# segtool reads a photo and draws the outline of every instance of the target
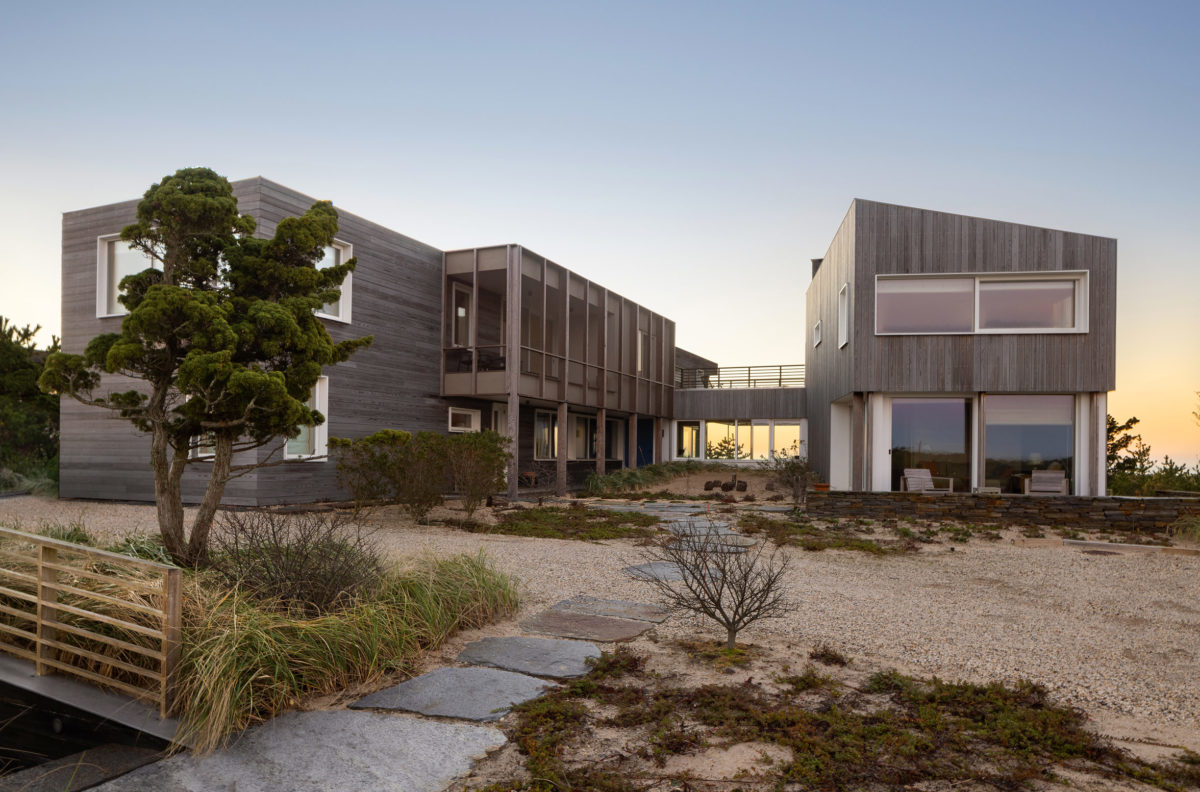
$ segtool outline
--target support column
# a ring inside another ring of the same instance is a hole
[[[638,468],[637,449],[637,433],[638,413],[632,413],[628,419],[626,443],[628,464],[629,468]]]
[[[508,497],[511,502],[517,498],[520,471],[519,466],[519,418],[520,404],[519,395],[515,387],[508,393],[507,419],[507,435],[510,439],[509,451],[511,452],[507,467],[507,475]],[[509,358],[511,362],[516,358]]]
[[[567,410],[568,406],[565,401],[558,404],[557,421],[556,484],[556,494],[561,497],[567,495],[567,479],[568,471],[567,467],[568,445],[569,436],[567,422],[568,414]]]
[[[519,481],[519,452],[520,446],[519,429],[520,401],[519,394],[520,360],[521,272],[520,263],[521,257],[519,248],[510,245],[507,249],[506,298],[507,319],[506,323],[507,337],[502,341],[506,345],[505,378],[507,393],[507,434],[510,440],[511,456],[508,463],[507,485],[510,502],[517,498]]]
[[[606,439],[606,409],[602,407],[597,410],[596,425],[597,425],[596,456],[596,474],[603,476],[606,472],[606,460],[607,456]]]
[[[864,480],[866,424],[865,400],[862,393],[856,392],[852,396],[851,415],[851,489],[855,491],[862,491],[866,488]]]

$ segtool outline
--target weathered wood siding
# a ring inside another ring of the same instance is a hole
[[[351,244],[358,264],[353,276],[351,325],[326,319],[326,325],[335,341],[372,334],[375,342],[343,364],[326,369],[329,380],[328,436],[359,437],[382,428],[446,431],[447,403],[439,397],[438,365],[441,287],[441,251],[339,209],[339,240]],[[64,497],[153,500],[147,439],[104,411],[72,403],[63,405],[61,491]],[[95,318],[96,237],[118,232],[133,219],[137,201],[128,202],[65,214],[63,230],[63,337],[65,350],[78,353],[98,333],[119,331],[121,318]],[[230,481],[224,501],[229,504],[264,504],[311,501],[341,496],[334,482],[334,461],[289,461]],[[258,219],[258,235],[270,237],[281,219],[303,213],[315,200],[263,178],[234,182],[240,210]],[[193,464],[185,480],[185,498],[194,503],[202,493],[208,465]],[[258,451],[260,459],[282,457],[281,448]],[[116,378],[107,378],[103,391],[125,385]]]
[[[852,340],[854,364],[852,390],[880,392],[1105,392],[1115,388],[1116,243],[1113,239],[868,201],[855,200],[855,275]],[[892,274],[1051,272],[1087,270],[1089,320],[1087,333],[875,336],[875,275]],[[836,289],[822,283],[820,293],[836,302]]]
[[[675,418],[677,420],[790,419],[807,418],[807,394],[805,388],[745,388],[741,389],[675,389]]]
[[[846,346],[839,349],[837,342],[837,297],[843,284],[850,284],[850,293],[854,295],[855,287],[855,201],[847,212],[806,292],[806,323],[804,348],[806,368],[806,409],[809,429],[808,458],[811,465],[824,481],[829,481],[830,404],[849,395],[852,390],[852,355],[856,345],[857,334],[852,331]],[[813,348],[813,324],[821,322],[821,343]],[[856,302],[851,296],[851,311]]]

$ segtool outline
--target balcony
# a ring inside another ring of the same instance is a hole
[[[788,365],[726,367],[712,368],[675,368],[674,387],[678,389],[733,389],[803,387],[805,383],[805,364],[792,364]]]

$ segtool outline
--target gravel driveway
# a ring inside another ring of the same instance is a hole
[[[1008,533],[1002,542],[972,541],[954,548],[941,544],[916,554],[879,557],[854,552],[785,550],[794,558],[789,583],[800,606],[795,614],[746,629],[742,640],[796,647],[800,664],[812,645],[826,642],[866,665],[980,681],[1026,678],[1047,685],[1060,700],[1082,706],[1090,712],[1127,716],[1149,726],[1169,726],[1174,734],[1200,735],[1200,557],[1150,554],[1092,555],[1070,548],[1017,546]],[[380,519],[381,539],[396,556],[486,551],[500,567],[522,579],[522,616],[576,594],[648,601],[651,588],[620,573],[622,567],[639,562],[641,550],[630,540],[595,543],[474,534],[443,527],[413,527],[387,512]],[[152,507],[52,501],[26,497],[0,500],[0,522],[17,518],[32,527],[41,519],[82,519],[94,532],[109,535],[131,526],[153,531]],[[660,638],[715,632],[690,617],[676,616],[655,630]]]

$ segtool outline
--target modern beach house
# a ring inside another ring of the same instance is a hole
[[[334,463],[326,455],[328,436],[360,437],[383,428],[453,432],[493,429],[514,440],[508,483],[512,497],[525,488],[566,490],[595,472],[680,458],[752,462],[779,452],[807,453],[817,473],[835,489],[897,490],[908,467],[953,479],[955,492],[984,486],[1017,493],[1035,470],[1060,470],[1069,493],[1104,494],[1106,393],[1114,387],[1116,241],[1108,239],[855,199],[823,259],[815,259],[807,295],[806,364],[728,368],[677,347],[673,321],[517,244],[442,251],[339,209],[340,232],[325,261],[358,258],[340,301],[319,313],[335,340],[373,334],[375,344],[325,372],[312,397],[328,420],[273,449],[285,462],[231,480],[224,500],[236,506],[339,499]],[[147,265],[118,239],[121,228],[135,219],[136,199],[63,215],[63,350],[78,353],[97,334],[117,331],[123,313],[115,291],[120,278]],[[62,405],[60,491],[63,497],[152,501],[147,438],[105,412],[65,400]],[[305,212],[314,199],[262,178],[233,182],[240,210],[258,220],[258,234],[271,235],[280,219]],[[184,479],[188,499],[198,500],[208,471],[201,460]],[[118,377],[107,377],[102,389],[132,387]]]

